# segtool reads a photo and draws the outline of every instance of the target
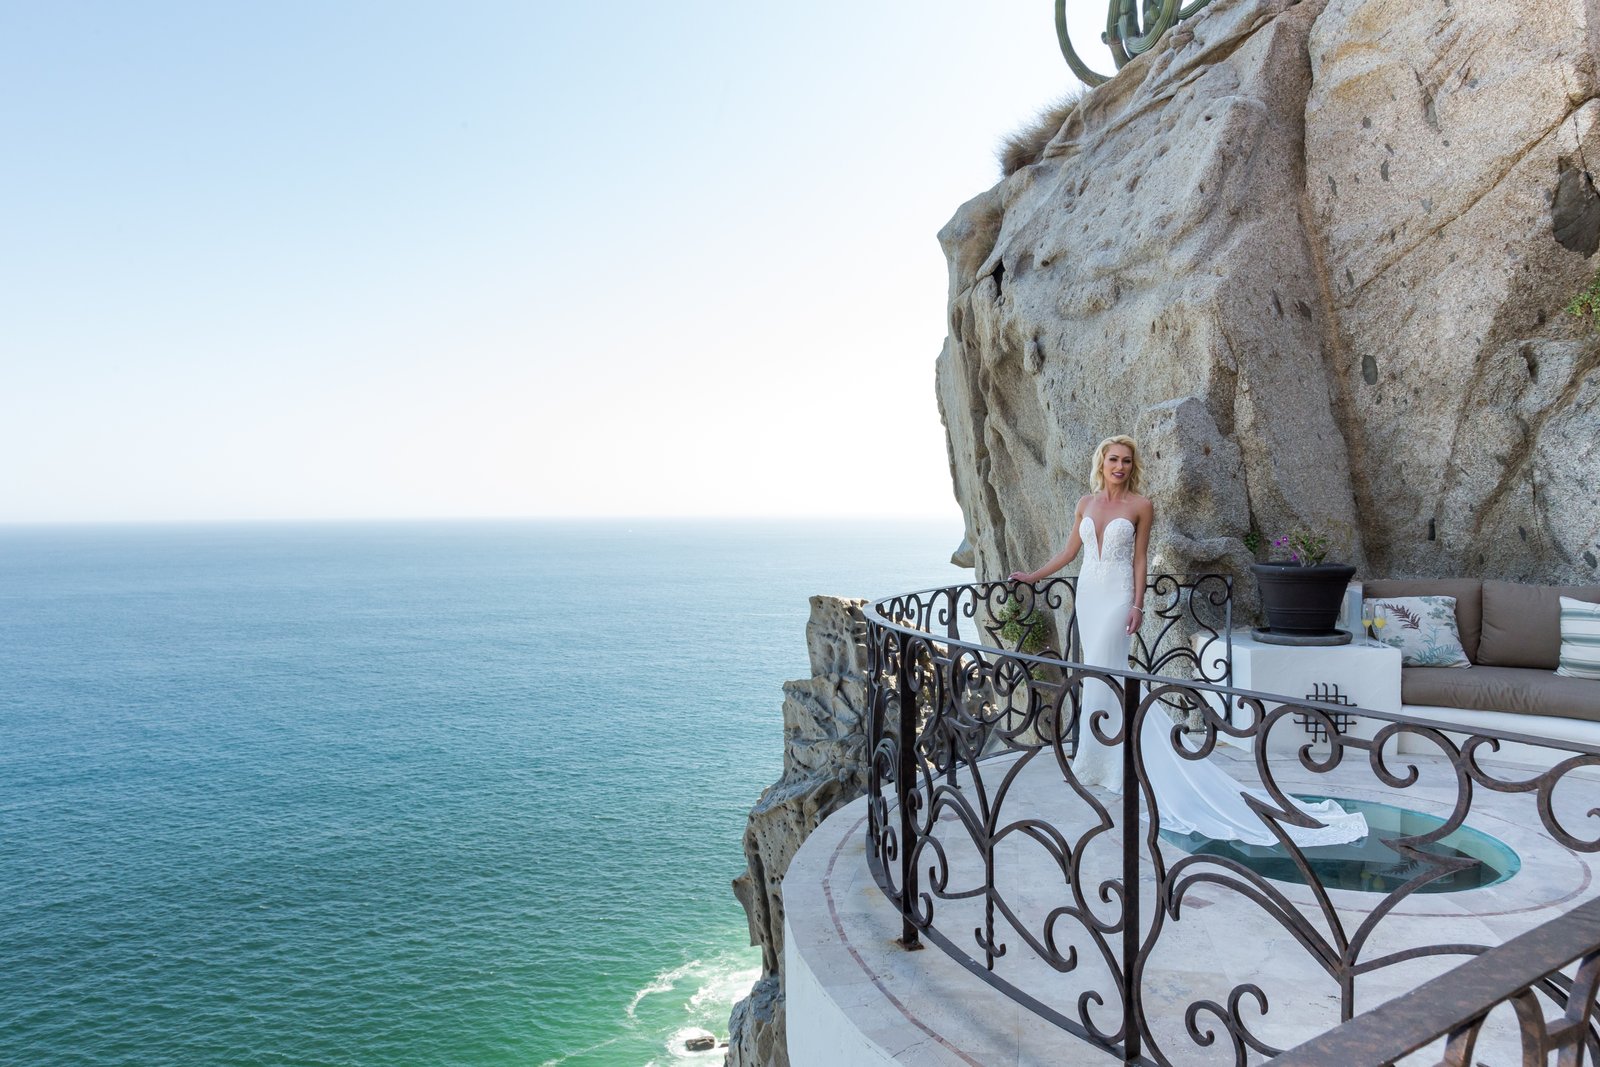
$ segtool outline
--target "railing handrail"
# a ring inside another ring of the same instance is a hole
[[[1461,1063],[1470,1063],[1470,1044],[1488,1011],[1510,1001],[1577,960],[1585,964],[1569,993],[1568,1024],[1580,1024],[1594,1011],[1600,982],[1600,898],[1594,898],[1566,913],[1516,937],[1427,982],[1304,1043],[1270,1061],[1271,1067],[1347,1067],[1362,1063],[1390,1063],[1450,1034],[1467,1047]],[[1544,1063],[1548,1052],[1564,1047],[1581,1048],[1581,1024],[1546,1030],[1537,1062]]]
[[[1026,584],[1009,581],[964,583],[933,587],[869,601],[863,612],[873,621],[906,634],[975,649],[992,649],[998,646],[967,642],[957,636],[960,613],[975,619],[979,598],[991,609],[990,596],[1003,591],[1006,601],[1024,602],[1014,591],[1024,587],[1031,592],[1027,613],[1068,611],[1069,627],[1067,647],[1076,624],[1076,575],[1061,575]],[[1200,657],[1207,657],[1211,668],[1222,662],[1226,680],[1231,680],[1232,604],[1232,576],[1218,573],[1184,574],[1162,572],[1146,575],[1147,605],[1152,594],[1158,601],[1150,613],[1161,625],[1150,624],[1134,634],[1143,650],[1151,654],[1178,623],[1186,621],[1212,638],[1197,649],[1187,649],[1182,657],[1195,663],[1204,679],[1212,679]],[[915,602],[920,610],[950,612],[945,635],[904,626],[880,610],[893,601]],[[1194,607],[1197,601],[1221,612],[1221,619],[1203,620]],[[1058,598],[1060,589],[1071,591],[1073,604],[1066,609]],[[1157,644],[1153,646],[1146,642],[1145,630],[1154,630]],[[963,607],[961,593],[972,591],[974,600]],[[1212,646],[1220,641],[1225,654],[1219,660]],[[1049,659],[1053,662],[1075,663],[1063,654]],[[1174,653],[1152,656],[1151,662],[1161,663]],[[944,599],[947,604],[935,604],[935,598]],[[1160,603],[1170,597],[1171,603]]]

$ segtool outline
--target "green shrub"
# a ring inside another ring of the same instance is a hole
[[[995,619],[1000,625],[998,635],[1008,646],[1030,655],[1038,654],[1046,648],[1049,634],[1049,627],[1043,615],[1036,611],[1024,611],[1021,599],[1008,598],[1002,606]]]
[[[1600,273],[1599,271],[1586,287],[1578,291],[1564,308],[1565,312],[1580,319],[1586,319],[1590,328],[1595,329],[1597,316],[1600,315]]]

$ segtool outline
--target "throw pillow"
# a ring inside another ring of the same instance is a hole
[[[1454,596],[1412,596],[1365,599],[1363,603],[1363,616],[1384,620],[1385,626],[1373,629],[1378,641],[1402,651],[1402,666],[1453,667],[1471,667],[1471,662],[1463,650],[1457,626]]]
[[[1600,679],[1600,605],[1593,604],[1567,597],[1560,597],[1560,634],[1561,642],[1557,675],[1588,679]]]

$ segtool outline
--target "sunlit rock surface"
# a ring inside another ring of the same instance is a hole
[[[1600,571],[1600,496],[1596,494],[1600,342],[1561,308],[1596,273],[1600,228],[1594,5],[1550,1],[1412,6],[1393,0],[1218,0],[1109,82],[1086,95],[1035,163],[964,205],[940,234],[949,263],[949,333],[936,374],[955,487],[980,578],[1043,562],[1066,538],[1093,444],[1114,432],[1132,432],[1145,447],[1158,514],[1152,570],[1243,572],[1247,532],[1326,532],[1340,555],[1371,575],[1456,574],[1593,582]]]

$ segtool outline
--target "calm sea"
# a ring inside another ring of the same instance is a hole
[[[640,1065],[721,1061],[672,1051],[687,1026],[725,1034],[729,1008],[755,978],[759,962],[727,883],[743,866],[740,840],[748,806],[779,771],[781,681],[805,676],[806,597],[819,592],[874,596],[962,578],[945,560],[960,538],[959,524],[452,523],[0,528],[0,1062],[9,1065]]]

